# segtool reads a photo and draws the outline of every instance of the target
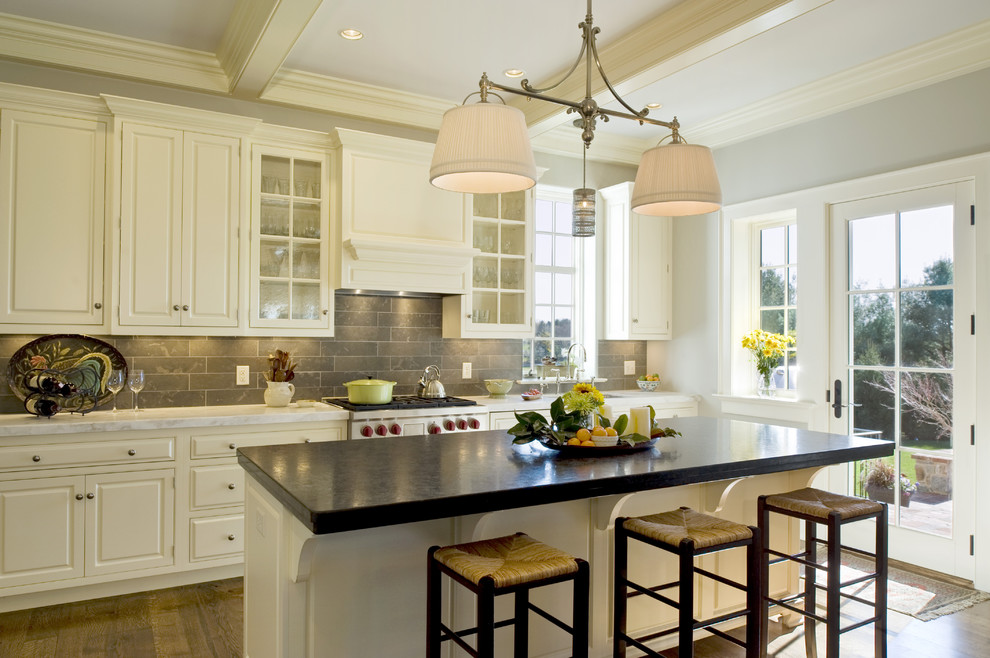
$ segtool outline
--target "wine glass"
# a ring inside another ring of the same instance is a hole
[[[143,370],[138,369],[132,371],[129,376],[127,382],[128,388],[133,392],[134,396],[133,409],[135,412],[139,411],[138,400],[138,393],[145,387],[145,379]]]
[[[113,405],[112,412],[117,414],[116,399],[117,395],[125,387],[125,371],[122,369],[113,369],[111,372],[107,382],[107,388],[113,395]]]

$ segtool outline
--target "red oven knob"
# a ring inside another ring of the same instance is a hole
[[[375,431],[378,436],[386,436],[388,433],[388,428],[383,424],[381,424],[376,427]]]
[[[370,438],[374,435],[374,431],[372,427],[366,425],[360,428],[360,434],[366,438]]]
[[[428,432],[431,434],[440,434],[442,431],[440,427],[434,423],[429,426]]]
[[[390,433],[394,435],[400,435],[402,431],[402,426],[397,423],[393,423],[389,428]]]
[[[467,421],[464,419],[458,419],[456,424],[459,430],[466,430],[468,427]]]
[[[448,431],[454,431],[455,429],[455,424],[453,420],[449,419],[448,419],[443,422],[443,427]]]
[[[481,425],[480,421],[476,418],[471,418],[468,422],[471,429],[476,430],[480,429]]]

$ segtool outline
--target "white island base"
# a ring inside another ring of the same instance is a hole
[[[429,546],[467,542],[521,531],[590,562],[591,568],[590,655],[596,658],[611,656],[613,526],[616,517],[651,514],[685,506],[738,522],[755,525],[757,496],[808,487],[818,467],[736,479],[698,484],[346,532],[315,535],[251,477],[247,477],[245,583],[245,658],[412,658],[425,654],[426,557]],[[676,579],[676,558],[633,542],[630,548],[630,576],[637,581],[658,584]],[[699,577],[696,618],[713,616],[742,607],[744,593]],[[629,629],[638,635],[676,625],[676,611],[658,603],[637,598],[629,605]],[[568,636],[534,614],[530,627],[530,656],[550,658],[570,656]],[[444,621],[456,629],[474,626],[474,597],[458,585],[444,589]],[[532,601],[568,623],[570,618],[571,585],[567,582],[533,591]],[[701,558],[705,568],[745,582],[745,549],[735,549]],[[771,541],[774,548],[799,551],[799,523],[775,515]],[[771,595],[798,591],[797,567],[782,565],[771,570]],[[511,656],[511,627],[496,631],[496,656]],[[496,620],[511,616],[511,594],[497,601]],[[677,643],[675,634],[654,646],[662,649]],[[445,642],[444,655],[456,655]]]

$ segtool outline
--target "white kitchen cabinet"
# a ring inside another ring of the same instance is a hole
[[[108,121],[6,109],[0,112],[0,252],[5,258],[0,289],[0,332],[45,331],[28,325],[58,325],[61,332],[73,324],[83,329],[104,326],[104,240],[107,136]]]
[[[473,247],[481,252],[472,259],[470,289],[466,295],[444,297],[443,337],[448,338],[523,338],[532,335],[532,308],[530,300],[532,275],[531,258],[532,194],[532,190],[502,194],[474,195],[470,197],[472,240]]]
[[[124,121],[121,136],[119,326],[124,327],[237,327],[239,195],[239,138]]]
[[[340,196],[335,200],[337,221],[335,257],[339,256],[334,275],[335,288],[453,294],[464,294],[469,290],[471,259],[478,251],[472,248],[464,195],[441,190],[429,184],[429,170],[434,144],[342,129],[336,130],[340,143]]]
[[[83,551],[85,512],[85,477],[71,476],[0,482],[0,588],[20,585],[78,578],[83,575]]]
[[[604,276],[605,280],[603,308],[604,338],[610,340],[649,339],[671,339],[672,290],[671,218],[646,216],[632,212],[630,202],[633,183],[622,183],[599,191],[605,201],[604,218]]]
[[[251,296],[250,327],[320,330],[320,335],[332,335],[333,323],[333,301],[330,283],[330,256],[329,183],[327,158],[323,153],[254,146],[252,157]]]

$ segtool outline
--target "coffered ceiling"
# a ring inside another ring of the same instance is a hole
[[[516,84],[502,75],[507,68],[520,68],[536,85],[556,80],[577,58],[585,0],[157,0],[0,0],[0,69],[5,59],[79,70],[436,130],[443,112],[476,89],[481,72],[504,84]],[[990,1],[980,0],[599,0],[594,10],[603,65],[618,91],[637,108],[654,101],[664,106],[650,114],[666,120],[678,115],[686,139],[715,147],[990,66]],[[630,163],[665,134],[662,129],[614,119],[600,127],[589,157]],[[526,112],[536,148],[552,152],[580,154],[580,139],[557,105],[506,97]],[[584,94],[583,66],[552,94],[579,100]],[[611,98],[596,75],[593,85],[596,98],[605,105]],[[350,42],[337,34],[346,27],[360,30],[366,37]]]

